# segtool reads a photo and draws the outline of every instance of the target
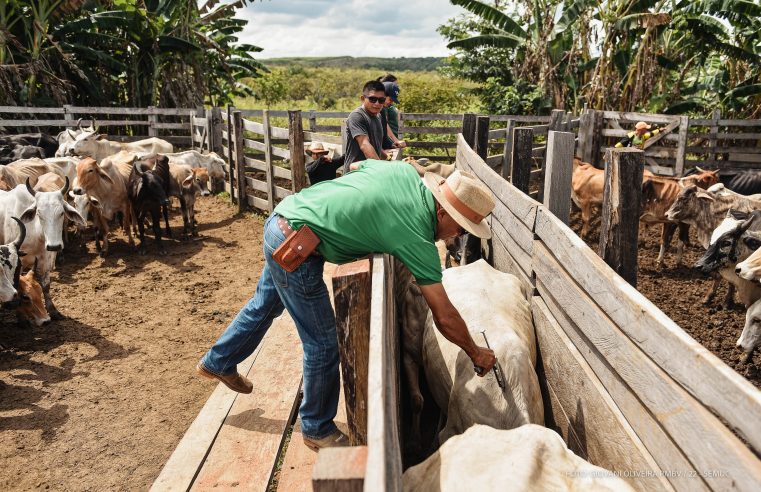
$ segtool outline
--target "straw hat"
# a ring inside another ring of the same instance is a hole
[[[470,173],[457,170],[446,179],[432,172],[426,172],[423,178],[424,185],[431,191],[438,202],[457,223],[469,232],[481,238],[486,239],[490,238],[492,234],[489,226],[484,219],[493,209],[495,205],[494,199],[489,189],[479,181]]]
[[[636,130],[645,129],[650,129],[651,127],[651,125],[643,121],[641,121],[636,123],[635,128]]]
[[[309,146],[305,151],[306,155],[311,157],[312,154],[327,155],[331,158],[333,157],[333,149],[325,149],[324,145],[320,142],[311,142]]]

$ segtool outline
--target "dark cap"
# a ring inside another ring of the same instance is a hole
[[[383,82],[385,89],[385,95],[391,98],[394,103],[399,104],[398,95],[400,91],[400,86],[395,82]]]

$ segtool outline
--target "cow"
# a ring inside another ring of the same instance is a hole
[[[76,180],[77,173],[76,169],[80,159],[73,157],[54,157],[52,158],[47,158],[43,159],[48,165],[51,170],[52,171],[58,174],[63,178],[68,177],[72,185]]]
[[[209,177],[207,168],[191,168],[188,166],[170,164],[171,181],[170,192],[170,196],[177,196],[180,202],[183,219],[183,234],[197,236],[197,223],[195,219],[195,201],[197,195],[208,196],[210,193],[208,186]],[[179,184],[179,190],[174,189]],[[179,196],[174,193],[179,192]]]
[[[724,304],[728,308],[732,303],[735,289],[738,293],[740,300],[746,308],[761,297],[761,285],[744,279],[736,275],[735,271],[738,261],[743,261],[753,252],[742,239],[745,233],[752,227],[757,230],[761,227],[761,221],[758,217],[761,211],[756,211],[750,214],[730,210],[725,218],[717,228],[713,231],[709,246],[704,255],[697,262],[694,266],[706,274],[717,272],[730,284]]]
[[[9,192],[0,195],[0,232],[2,236],[0,242],[12,235],[16,225],[11,223],[12,217],[19,217],[26,225],[26,239],[24,251],[28,254],[22,258],[22,264],[28,268],[33,268],[33,261],[40,260],[39,274],[47,310],[54,317],[60,316],[50,296],[50,274],[54,267],[57,253],[64,248],[62,236],[64,218],[79,224],[83,223],[83,219],[72,206],[64,200],[70,184],[66,178],[63,190],[50,192],[35,192],[28,178],[25,184],[19,185]]]
[[[84,158],[77,164],[77,181],[72,191],[76,195],[89,195],[91,200],[95,199],[99,205],[97,217],[93,219],[96,223],[97,234],[103,239],[103,247],[99,251],[100,256],[105,257],[108,253],[108,242],[109,222],[121,213],[123,228],[128,237],[130,246],[135,247],[130,227],[132,218],[132,209],[127,193],[127,183],[115,166],[108,164],[99,166],[93,158]],[[96,249],[98,244],[96,239]]]
[[[754,252],[744,260],[736,265],[735,272],[741,278],[751,281],[761,281],[761,231],[747,231],[741,240],[746,244],[744,245]]]
[[[141,161],[135,161],[128,183],[128,194],[139,230],[140,241],[139,253],[144,256],[147,252],[146,248],[144,232],[146,215],[150,213],[155,237],[160,254],[165,255],[167,252],[161,240],[161,231],[160,216],[162,209],[166,224],[169,231],[168,216],[168,208],[169,202],[167,194],[168,185],[170,178],[168,159],[164,156],[155,156],[155,166],[148,166],[149,170],[143,171]]]
[[[528,424],[511,430],[498,430],[485,425],[474,425],[461,435],[451,438],[425,461],[406,470],[402,479],[403,490],[413,492],[458,492],[462,490],[489,491],[515,490],[520,491],[585,492],[591,491],[628,492],[635,491],[628,483],[612,472],[591,464],[571,451],[557,432],[539,425]]]
[[[463,432],[472,425],[480,423],[501,429],[508,429],[531,423],[544,424],[542,397],[535,368],[537,355],[535,338],[530,309],[522,294],[520,281],[512,275],[495,270],[482,259],[467,266],[444,270],[443,283],[450,299],[470,329],[484,331],[504,373],[505,388],[501,389],[492,373],[479,378],[474,372],[471,361],[461,349],[447,340],[435,329],[432,313],[428,311],[422,338],[422,360],[428,385],[435,401],[446,417],[446,424],[439,434],[440,443]],[[505,307],[501,309],[483,310],[484,305]],[[472,332],[473,339],[483,340],[481,333]]]
[[[759,299],[748,308],[746,312],[746,318],[744,327],[740,337],[735,345],[742,350],[744,354],[741,362],[746,363],[750,361],[754,351],[761,343],[761,299]]]
[[[58,149],[58,141],[53,137],[43,133],[26,133],[28,134],[4,135],[0,136],[0,145],[16,146],[18,145],[39,147],[43,149],[44,155],[41,157],[53,157]]]
[[[56,136],[59,146],[55,154],[55,157],[64,157],[69,155],[69,151],[73,149],[74,144],[78,138],[82,138],[87,134],[93,134],[97,132],[94,120],[88,128],[81,128],[81,117],[77,122],[77,129],[73,130],[67,129],[61,132]]]
[[[162,153],[170,153],[174,150],[172,144],[164,140],[154,137],[132,142],[119,142],[106,140],[102,135],[88,133],[86,136],[78,138],[74,144],[73,149],[70,150],[70,154],[77,155],[83,157],[92,157],[97,161],[101,161],[107,157],[117,153],[123,150],[139,154]]]
[[[14,146],[9,146],[0,146],[0,165],[4,165],[21,159],[38,158],[42,158],[45,156],[42,148],[34,146],[22,146],[18,145]]]
[[[13,215],[9,218],[16,222],[18,231],[15,238],[9,243],[0,245],[0,302],[8,307],[17,307],[19,300],[18,288],[19,284],[19,278],[22,267],[21,258],[25,253],[21,252],[21,248],[24,243],[26,235],[26,228],[23,222]],[[0,193],[0,198],[4,193]],[[8,231],[8,237],[11,231]]]
[[[19,185],[25,183],[28,177],[33,187],[40,176],[54,170],[44,160],[37,158],[19,160],[5,166],[0,166],[0,190],[9,191]]]
[[[745,171],[737,174],[727,183],[727,188],[739,194],[746,195],[761,194],[761,172],[753,170],[754,171]]]
[[[432,172],[446,178],[455,171],[455,164],[431,163],[429,164],[428,158],[415,159],[411,157],[408,157],[403,160],[412,166],[413,166],[422,178],[426,172]]]
[[[227,178],[227,173],[225,170],[225,161],[214,152],[204,154],[195,150],[172,153],[163,153],[168,157],[170,165],[186,165],[192,168],[206,168],[209,178],[223,180]]]

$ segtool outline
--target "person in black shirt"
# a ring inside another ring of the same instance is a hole
[[[319,142],[312,142],[309,147],[305,152],[309,156],[314,160],[306,164],[306,171],[309,177],[310,183],[313,185],[323,181],[334,179],[336,178],[336,171],[344,165],[344,156],[334,158],[332,150],[325,149],[323,144]]]

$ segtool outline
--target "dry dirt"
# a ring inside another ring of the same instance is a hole
[[[158,256],[151,236],[147,257],[132,252],[121,234],[112,239],[110,256],[104,260],[97,256],[91,236],[86,250],[70,247],[53,278],[52,294],[64,318],[41,328],[19,329],[10,313],[0,313],[0,467],[3,471],[0,481],[1,490],[147,490],[216,384],[195,376],[193,367],[254,290],[261,268],[261,216],[239,215],[226,199],[212,197],[200,199],[197,204],[200,237],[190,241],[169,240],[167,256]],[[182,225],[177,212],[171,220],[176,237]]]
[[[655,226],[648,228],[640,227],[640,240],[638,252],[638,290],[642,293],[695,339],[755,385],[761,388],[761,355],[757,350],[749,364],[740,363],[741,351],[734,346],[742,331],[745,321],[745,308],[739,303],[726,310],[722,306],[726,291],[726,281],[722,284],[715,297],[707,306],[702,301],[712,282],[710,278],[691,266],[705,253],[691,227],[690,246],[685,248],[683,267],[676,267],[676,236],[672,242],[672,248],[666,256],[666,267],[661,269],[657,265],[661,227]],[[597,218],[587,242],[596,252],[599,240],[599,218]],[[578,234],[581,229],[580,213],[573,213],[571,223],[572,228]]]

